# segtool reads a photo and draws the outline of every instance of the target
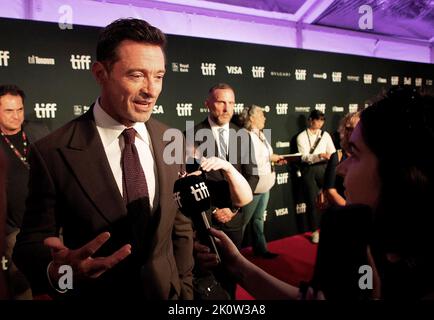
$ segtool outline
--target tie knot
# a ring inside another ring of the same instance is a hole
[[[134,144],[135,140],[135,136],[136,132],[134,128],[126,128],[122,133],[122,134],[124,138],[125,144]]]
[[[219,131],[219,135],[223,136],[225,131],[225,129],[223,128],[219,128],[218,131]]]

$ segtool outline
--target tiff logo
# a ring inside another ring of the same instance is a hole
[[[392,76],[391,79],[391,85],[398,85],[399,83],[399,76]]]
[[[285,184],[289,183],[288,182],[288,178],[289,176],[288,172],[283,172],[285,173],[278,173],[276,178],[277,182],[278,185]]]
[[[263,214],[263,220],[266,221],[267,217],[267,210],[265,210]]]
[[[288,103],[277,103],[276,106],[276,113],[279,115],[286,115],[288,110]]]
[[[404,85],[411,85],[412,83],[412,78],[410,77],[404,77]]]
[[[301,214],[306,213],[306,203],[298,203],[296,206],[296,214]]]
[[[349,113],[353,113],[358,111],[358,104],[356,103],[354,104],[349,104]]]
[[[190,185],[191,192],[193,195],[196,201],[200,201],[210,197],[210,195],[207,187],[204,182],[200,182],[200,183],[195,185],[195,187],[191,186]]]
[[[419,87],[422,86],[422,78],[415,78],[415,86]]]
[[[216,68],[216,64],[214,63],[202,63],[201,66],[202,74],[206,76],[214,76],[215,74]]]
[[[363,79],[364,77],[364,83],[367,84],[372,84],[372,78],[373,78],[372,74],[364,74]]]
[[[252,66],[252,72],[253,78],[264,78],[265,71],[265,67],[261,66]]]
[[[342,72],[332,72],[332,82],[341,82],[342,78]]]
[[[306,80],[307,73],[306,69],[297,69],[296,68],[295,73],[296,80]]]
[[[327,112],[326,111],[326,104],[324,103],[318,103],[315,105],[315,109],[321,111],[323,113]]]
[[[183,117],[187,116],[191,116],[192,107],[192,103],[177,103],[177,108],[176,106],[177,114],[178,116]]]
[[[176,202],[178,207],[181,208],[182,208],[182,204],[179,190],[177,193],[176,191],[173,195],[174,199]]]
[[[234,113],[236,114],[240,114],[244,108],[244,103],[235,103],[234,106]]]
[[[0,66],[8,66],[8,61],[10,57],[9,54],[11,53],[8,51],[4,51],[0,50]]]
[[[243,72],[242,73],[242,68],[239,66],[226,66],[226,67],[228,74],[242,74]]]
[[[71,59],[70,60],[72,67],[72,69],[77,70],[88,70],[90,69],[91,57],[90,55],[71,55]]]
[[[57,104],[55,103],[36,103],[34,109],[36,113],[36,117],[39,118],[55,118],[55,113],[57,110]]]

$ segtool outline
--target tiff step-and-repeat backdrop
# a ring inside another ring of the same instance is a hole
[[[326,113],[325,129],[332,133],[336,130],[339,121],[344,114],[362,108],[380,92],[395,84],[410,84],[433,87],[434,65],[430,64],[413,63],[303,50],[170,35],[168,39],[167,68],[163,91],[154,110],[153,116],[174,127],[185,131],[185,120],[202,121],[208,114],[203,102],[210,87],[219,82],[228,82],[236,91],[236,112],[253,103],[264,107],[267,119],[266,128],[272,128],[272,143],[275,153],[285,154],[290,152],[290,139],[305,126],[307,116],[312,109],[320,109]],[[0,83],[15,83],[27,93],[26,118],[42,120],[53,130],[75,117],[83,114],[96,99],[99,89],[90,72],[91,65],[95,58],[95,49],[99,27],[74,26],[72,30],[61,30],[57,24],[0,18]],[[268,241],[304,231],[303,205],[296,206],[288,166],[277,167],[277,178],[266,213],[265,231]]]

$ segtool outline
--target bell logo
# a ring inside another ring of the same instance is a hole
[[[192,186],[190,186],[191,192],[193,195],[196,201],[198,202],[205,199],[210,197],[210,195],[207,187],[204,182],[200,182],[200,183],[195,185],[194,187]]]
[[[177,114],[178,116],[183,117],[187,116],[191,116],[192,106],[192,104],[190,103],[177,103],[177,108],[176,106]]]
[[[8,51],[4,51],[0,50],[0,66],[8,66],[8,61],[10,57],[9,54],[11,53]]]
[[[252,71],[253,78],[264,78],[265,71],[265,67],[261,66],[252,66],[251,72]]]
[[[399,76],[392,76],[391,79],[391,85],[398,85],[399,83]]]
[[[307,73],[306,69],[297,69],[296,68],[295,73],[296,80],[304,80],[302,81],[306,80]]]
[[[153,110],[153,112],[151,113],[156,114],[164,114],[164,110],[162,105],[154,105]]]
[[[279,185],[283,184],[287,184],[288,182],[288,176],[289,176],[288,172],[283,172],[285,173],[278,173],[276,178],[277,180],[277,184]]]
[[[276,113],[279,115],[286,115],[288,110],[288,104],[286,103],[277,103],[276,106]]]
[[[50,118],[55,118],[55,113],[57,110],[56,106],[58,105],[55,103],[36,103],[34,109],[36,113],[36,116],[38,119],[43,118],[41,119]]]
[[[201,66],[202,74],[206,76],[215,76],[216,66],[216,64],[214,63],[202,63]]]
[[[229,74],[242,74],[242,68],[239,66],[226,66],[227,72]]]
[[[332,82],[341,82],[342,76],[342,72],[332,72]]]
[[[72,69],[77,70],[88,70],[90,69],[91,57],[90,55],[71,55],[71,59],[70,60],[72,67]]]

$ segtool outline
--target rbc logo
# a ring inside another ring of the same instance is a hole
[[[55,113],[57,110],[57,104],[55,103],[36,103],[34,109],[36,113],[36,116],[38,119],[43,118],[43,119],[48,118],[55,118]]]
[[[91,56],[89,55],[71,55],[71,59],[70,60],[72,67],[72,69],[77,70],[89,70],[90,68]]]

